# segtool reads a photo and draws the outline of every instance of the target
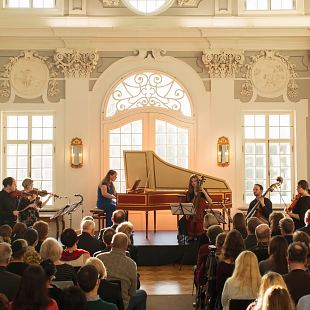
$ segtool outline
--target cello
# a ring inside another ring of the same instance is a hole
[[[195,175],[190,178],[191,181],[194,177],[198,179],[197,190],[198,190],[195,196],[194,195],[193,204],[194,214],[190,216],[187,220],[186,228],[187,234],[191,237],[199,236],[203,234],[204,231],[203,226],[205,209],[208,207],[206,200],[205,194],[203,194],[202,184],[205,182],[205,177],[203,177],[203,176],[199,178],[199,177]]]

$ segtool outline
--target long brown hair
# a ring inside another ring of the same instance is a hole
[[[199,179],[198,175],[194,174],[195,175],[191,175],[189,180],[188,189],[188,193],[189,195],[193,195],[195,190],[195,189],[192,185],[192,183],[191,185],[193,179],[194,179],[198,180],[196,181],[199,182]]]
[[[281,233],[279,223],[281,219],[285,217],[283,213],[279,211],[274,211],[269,215],[269,219],[270,225],[271,235],[281,235]]]
[[[113,182],[110,181],[110,177],[113,175],[117,174],[117,171],[110,169],[100,183],[100,186],[104,185],[109,186],[111,186],[113,188],[113,192],[115,192],[115,188]]]
[[[239,231],[244,239],[247,237],[247,231],[245,217],[243,213],[241,212],[237,212],[233,217],[233,228]]]
[[[275,272],[277,272],[282,275],[287,273],[288,272],[287,259],[287,254],[288,244],[284,237],[280,236],[276,236],[271,239],[269,246],[269,255],[270,255],[269,259],[272,263]]]
[[[227,235],[224,243],[222,249],[221,260],[229,260],[232,262],[234,262],[240,253],[245,250],[244,240],[243,239],[241,234],[238,230],[234,229],[230,231],[229,231]]]

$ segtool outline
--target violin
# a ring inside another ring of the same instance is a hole
[[[13,198],[17,198],[21,197],[24,198],[28,198],[34,195],[42,197],[44,197],[48,195],[50,195],[56,198],[57,198],[61,197],[53,193],[50,193],[45,190],[41,190],[34,188],[32,190],[27,192],[25,191],[16,190],[10,193],[10,197]]]
[[[288,208],[287,207],[285,211],[287,212],[291,212],[294,208],[296,205],[298,201],[302,196],[301,194],[297,194],[292,202]]]

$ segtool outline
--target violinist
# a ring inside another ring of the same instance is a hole
[[[10,193],[15,191],[16,189],[16,181],[13,177],[8,177],[2,180],[3,188],[1,192],[0,193],[0,226],[6,224],[10,225],[12,228],[15,224],[19,213],[17,210],[17,198],[10,197]]]
[[[24,189],[18,203],[19,217],[19,221],[27,225],[28,227],[33,225],[39,218],[39,213],[38,209],[46,205],[49,200],[52,196],[51,193],[48,197],[44,202],[42,202],[39,196],[33,193],[33,180],[29,178],[27,178],[23,180],[22,185]]]
[[[272,212],[272,202],[268,198],[263,196],[263,186],[260,184],[255,184],[253,187],[253,193],[255,197],[255,198],[250,204],[247,213],[249,213],[255,205],[259,202],[258,208],[258,212],[260,216],[256,216],[256,217],[260,217],[264,222],[268,222],[269,220],[269,216]]]
[[[286,213],[293,219],[295,226],[296,230],[304,226],[304,218],[307,211],[310,207],[310,202],[309,185],[307,181],[305,180],[300,180],[297,184],[297,190],[298,194],[297,198],[298,200],[294,206],[291,209],[290,207],[286,209]],[[298,195],[300,198],[298,199]]]

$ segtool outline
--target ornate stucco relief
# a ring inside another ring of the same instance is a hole
[[[295,79],[297,75],[294,69],[295,65],[288,61],[289,57],[283,56],[276,51],[266,50],[268,51],[261,51],[258,55],[250,57],[250,63],[245,65],[246,71],[243,77],[247,80],[241,85],[241,95],[249,97],[253,96],[254,92],[263,97],[270,98],[274,98],[287,93],[287,97],[291,99],[297,97],[298,86]]]
[[[89,78],[92,71],[96,66],[99,58],[97,51],[93,50],[86,50],[64,49],[57,49],[54,58],[56,65],[64,74],[66,78]]]
[[[19,56],[11,57],[9,62],[4,67],[4,71],[0,77],[0,96],[8,98],[15,94],[23,98],[30,99],[36,98],[42,95],[52,97],[58,94],[59,91],[57,82],[55,78],[56,76],[56,72],[53,67],[53,63],[49,61],[48,57],[40,56],[37,51],[28,50],[26,51],[22,51]]]
[[[203,51],[202,60],[211,78],[234,78],[236,73],[238,72],[244,61],[244,56],[243,51],[239,50],[221,49],[222,50],[208,49]]]

